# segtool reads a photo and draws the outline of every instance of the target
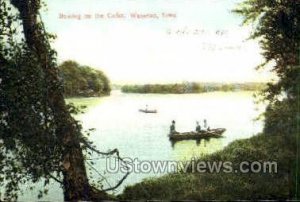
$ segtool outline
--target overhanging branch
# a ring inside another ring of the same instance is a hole
[[[85,146],[92,151],[96,152],[98,154],[103,155],[107,155],[109,156],[115,154],[117,155],[117,159],[124,163],[127,170],[126,174],[122,177],[116,185],[103,190],[101,191],[109,191],[114,190],[120,186],[128,176],[130,174],[129,169],[128,165],[127,167],[127,162],[122,158],[120,157],[118,149],[115,149],[109,152],[102,152],[93,147],[88,143],[84,140],[81,141],[84,145]],[[95,168],[91,166],[94,170],[98,173],[98,172]]]

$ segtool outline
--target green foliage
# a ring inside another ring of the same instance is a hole
[[[47,186],[52,178],[61,179],[62,163],[62,156],[66,149],[62,143],[62,138],[59,134],[58,127],[66,120],[61,120],[55,117],[53,107],[49,102],[49,91],[53,89],[61,90],[61,83],[54,80],[48,75],[45,75],[43,68],[38,56],[30,50],[24,40],[18,14],[7,1],[0,1],[0,168],[0,196],[0,200],[16,200],[20,191],[20,184],[34,183],[41,180],[45,181],[45,189],[39,193],[39,197],[47,193]],[[51,59],[50,63],[55,63],[55,52],[51,49],[48,40],[52,37],[45,33],[44,42],[48,44],[49,49],[47,53]],[[74,124],[80,132],[81,126],[76,121]],[[39,29],[43,29],[43,24],[38,24]],[[70,107],[68,113],[75,109]],[[78,139],[82,135],[78,133]]]
[[[293,171],[295,155],[293,151],[296,147],[295,136],[288,138],[278,135],[271,138],[264,135],[260,135],[244,140],[238,140],[230,144],[223,150],[210,155],[205,156],[198,160],[207,162],[222,161],[229,161],[233,163],[233,168],[238,169],[240,162],[246,161],[250,162],[255,161],[275,161],[279,164],[277,173],[222,173],[201,173],[193,172],[190,168],[187,173],[177,173],[171,174],[158,178],[151,178],[137,184],[127,187],[119,197],[121,199],[143,199],[152,200],[156,199],[175,200],[235,200],[239,199],[242,200],[291,199],[294,193],[290,193],[291,183],[293,186],[295,182],[291,182],[288,174]]]
[[[300,1],[296,0],[282,0],[278,1],[262,0],[246,0],[234,11],[244,17],[244,23],[253,23],[254,29],[251,38],[258,40],[263,51],[265,62],[258,67],[259,68],[266,66],[265,65],[273,63],[272,71],[276,73],[279,78],[278,82],[269,83],[262,95],[270,102],[269,112],[274,114],[271,110],[277,108],[286,109],[293,112],[299,116],[299,107],[288,109],[287,108],[295,107],[295,105],[286,105],[286,102],[291,103],[299,103],[300,63],[300,50]],[[268,117],[274,117],[271,115],[265,115]],[[266,124],[266,127],[271,125]],[[285,101],[286,98],[289,101]],[[278,106],[282,104],[284,106]]]
[[[240,90],[249,91],[256,91],[261,90],[266,86],[262,83],[236,83],[232,84],[210,83],[205,83],[185,82],[187,83],[175,84],[157,84],[135,85],[125,85],[121,88],[122,92],[129,93],[150,93],[169,94],[167,93],[176,94],[199,93],[209,92],[216,91],[242,91]]]
[[[288,136],[296,136],[295,142],[297,142],[298,147],[292,152],[298,156],[295,160],[296,164],[293,170],[296,181],[299,181],[300,171],[299,167],[300,127],[300,23],[300,1],[296,0],[246,0],[234,11],[243,16],[245,24],[250,23],[254,26],[254,30],[250,38],[258,40],[263,51],[265,62],[257,68],[261,68],[269,64],[274,64],[272,70],[278,77],[278,81],[269,84],[262,94],[263,98],[269,103],[265,113],[265,121],[264,134],[271,135],[280,134],[288,138]],[[299,199],[300,195],[299,191],[294,193],[295,197]],[[295,184],[297,190],[297,184]]]
[[[70,97],[85,96],[83,97],[109,95],[111,90],[110,83],[108,79],[102,71],[93,69],[87,66],[82,66],[74,61],[64,61],[59,67],[61,74],[60,74],[63,81],[64,88],[64,92],[65,96]]]
[[[12,0],[10,1],[0,1],[0,188],[0,200],[9,200],[15,201],[20,193],[20,184],[31,184],[43,180],[45,185],[44,190],[39,190],[38,199],[48,192],[47,186],[52,179],[61,184],[66,198],[75,193],[84,192],[82,198],[87,198],[94,194],[90,190],[98,191],[90,187],[86,175],[83,152],[92,147],[92,143],[83,135],[82,126],[69,114],[81,112],[75,105],[66,105],[63,95],[63,88],[62,81],[58,77],[58,70],[56,62],[56,54],[50,45],[50,41],[54,36],[46,32],[42,21],[34,19],[39,16],[40,1],[30,1]],[[110,92],[109,80],[100,72],[87,67],[79,67],[81,73],[84,78],[87,86],[97,93]],[[74,170],[67,169],[74,165]],[[22,27],[28,28],[23,31]],[[78,187],[73,187],[74,183]],[[14,9],[11,4],[15,5]]]
[[[299,117],[297,117],[297,113],[296,109],[300,106],[297,106],[297,102],[294,102],[288,99],[284,99],[283,101],[279,101],[275,102],[271,105],[268,106],[265,113],[265,122],[264,133],[268,135],[277,134],[287,135],[294,134],[298,132],[299,134],[299,128],[296,128],[300,126]]]
[[[17,71],[10,67],[17,66],[17,60],[15,63],[11,62],[19,53],[23,46],[18,46],[14,41],[13,35],[15,35],[17,29],[12,28],[13,21],[18,17],[8,12],[13,9],[5,1],[1,1],[0,4],[0,68],[0,142],[0,186],[5,193],[1,193],[1,199],[16,199],[19,188],[18,185],[28,179],[26,171],[21,165],[20,167],[21,161],[16,161],[16,157],[15,153],[20,153],[18,143],[19,143],[18,139],[15,139],[15,136],[20,136],[18,129],[12,135],[11,130],[11,123],[16,125],[16,121],[11,119],[10,114],[10,109],[13,104],[20,105],[20,102],[13,103],[14,96],[18,93],[18,89],[12,89],[10,87],[18,84],[20,89],[22,87],[21,82],[22,76],[15,79],[11,78],[12,74]],[[16,110],[14,114],[18,113]],[[21,105],[20,108],[24,106]]]

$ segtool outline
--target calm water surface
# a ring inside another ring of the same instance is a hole
[[[107,151],[116,148],[120,151],[120,155],[131,159],[160,161],[173,160],[171,161],[187,160],[217,151],[223,148],[234,140],[251,137],[262,130],[262,121],[253,121],[263,109],[263,106],[256,105],[252,96],[253,92],[218,92],[199,94],[173,95],[143,94],[124,94],[119,91],[113,91],[111,96],[102,98],[83,98],[69,99],[68,102],[72,102],[76,105],[85,105],[88,107],[84,110],[84,114],[76,115],[75,118],[81,122],[85,130],[92,128],[96,129],[91,133],[90,138],[100,151]],[[197,142],[193,140],[177,142],[173,146],[167,136],[169,131],[169,127],[172,120],[176,120],[176,131],[193,131],[198,120],[203,126],[203,119],[207,119],[208,125],[212,128],[222,127],[227,129],[223,138],[206,141]],[[122,177],[122,173],[112,174],[105,172],[107,159],[100,158],[95,160],[95,167],[103,175],[107,177],[107,182],[103,182],[104,187],[115,184]],[[160,176],[166,173],[150,173],[131,173],[123,184],[115,193],[120,193],[126,185],[130,185],[140,181],[145,178],[150,177]],[[43,199],[48,200],[62,200],[62,192],[58,185],[53,183],[50,193]],[[153,114],[147,114],[139,112],[138,109],[145,108],[147,104],[149,109],[157,109],[159,113]],[[37,192],[33,191],[27,193],[22,197],[25,199],[35,197]],[[97,179],[99,175],[92,171],[89,175]],[[114,158],[109,162],[114,166]],[[99,156],[93,155],[93,158],[99,158]]]

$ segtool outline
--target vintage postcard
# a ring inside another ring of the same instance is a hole
[[[49,201],[190,200],[195,201],[216,200],[299,200],[300,192],[299,164],[300,88],[300,1],[296,0],[53,0],[0,0],[0,201]]]

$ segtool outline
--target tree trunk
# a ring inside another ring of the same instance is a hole
[[[75,121],[67,109],[62,90],[59,84],[58,70],[52,53],[51,54],[51,49],[43,28],[37,17],[38,17],[38,11],[40,7],[40,0],[11,0],[11,3],[17,8],[20,13],[20,16],[23,23],[23,28],[26,42],[30,50],[35,54],[36,54],[42,67],[43,71],[47,78],[48,94],[48,101],[54,115],[58,128],[57,132],[58,136],[61,136],[62,141],[65,151],[62,155],[64,199],[67,201],[102,199],[107,196],[105,193],[95,190],[89,184],[85,166],[84,159],[78,136],[80,132],[80,129],[78,129]]]

